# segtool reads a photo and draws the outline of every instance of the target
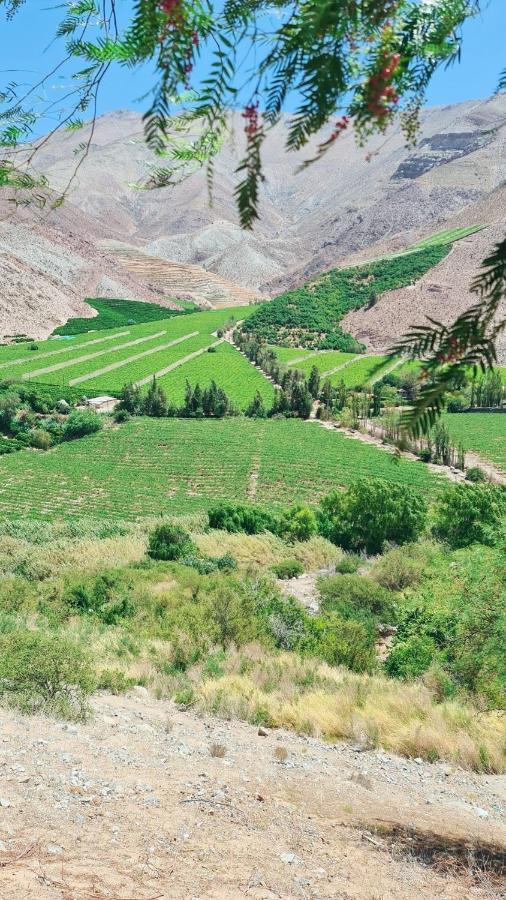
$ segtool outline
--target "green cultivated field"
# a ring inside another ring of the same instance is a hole
[[[394,463],[391,455],[374,447],[311,423],[294,420],[275,421],[236,419],[211,421],[136,418],[122,425],[45,452],[27,450],[0,458],[0,513],[10,517],[109,516],[128,519],[162,513],[182,513],[207,508],[215,499],[244,500],[256,482],[256,501],[274,507],[300,500],[315,503],[318,497],[363,475],[373,475],[412,485],[425,492],[437,491],[442,482],[421,463],[402,460]]]
[[[489,460],[496,465],[506,474],[506,413],[456,413],[446,415],[445,420],[455,441],[462,442],[465,448],[475,452],[484,458]]]
[[[87,304],[97,311],[98,315],[92,318],[73,318],[63,325],[56,328],[53,334],[60,335],[72,335],[84,333],[94,330],[100,330],[158,320],[184,314],[189,308],[194,311],[197,309],[193,305],[182,302],[180,310],[175,310],[155,304],[132,300],[120,299],[87,299]]]
[[[470,226],[443,230],[432,235],[413,245],[410,249],[419,249],[443,244],[459,240],[483,229],[486,225],[476,225]]]
[[[258,389],[268,405],[273,397],[273,386],[255,367],[251,365],[228,343],[218,345],[216,353],[207,353],[205,349],[218,340],[214,333],[225,325],[235,310],[223,309],[189,314],[77,336],[37,342],[37,349],[31,351],[28,344],[0,347],[0,380],[7,379],[47,386],[50,392],[63,395],[71,391],[73,396],[119,393],[127,382],[147,383],[153,375],[165,372],[168,367],[175,366],[170,372],[158,377],[175,402],[182,400],[186,379],[193,385],[199,380],[204,387],[213,379],[226,390],[231,399],[244,408]],[[254,312],[252,308],[240,312],[243,318]],[[184,360],[190,355],[201,352],[199,356]]]
[[[274,388],[271,382],[233,347],[225,342],[216,347],[215,352],[207,352],[160,378],[160,382],[170,399],[177,404],[183,401],[186,381],[193,385],[199,382],[202,387],[207,387],[212,379],[242,408],[246,408],[258,389],[267,408],[271,406],[274,395]]]

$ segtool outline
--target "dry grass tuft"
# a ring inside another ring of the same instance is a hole
[[[210,745],[209,750],[210,756],[214,758],[225,758],[227,751],[226,747],[222,744],[218,743],[214,743]]]
[[[288,654],[258,656],[254,651],[228,654],[225,675],[195,685],[198,706],[208,712],[255,722],[261,720],[273,727],[283,727],[329,740],[350,739],[369,748],[380,747],[406,756],[421,757],[429,761],[445,760],[475,771],[486,769],[490,772],[504,772],[506,768],[504,752],[504,722],[497,713],[479,714],[475,708],[455,700],[438,703],[428,688],[420,682],[407,683],[380,676],[360,675]],[[246,654],[249,660],[248,671],[244,675],[244,661]]]
[[[266,568],[287,558],[287,544],[270,532],[257,535],[233,534],[223,531],[211,531],[205,534],[193,534],[192,536],[199,549],[203,554],[214,557],[229,553],[236,559],[240,568],[258,567]],[[317,536],[306,542],[290,545],[289,555],[302,563],[307,571],[320,569],[335,562],[342,554],[340,550],[324,538]]]
[[[288,760],[289,754],[288,750],[283,745],[277,745],[274,750],[273,755],[276,761],[282,764]]]

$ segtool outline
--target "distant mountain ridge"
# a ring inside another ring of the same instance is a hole
[[[169,283],[149,275],[159,268],[148,257],[169,261],[178,287],[204,305],[231,302],[248,302],[259,295],[271,296],[333,266],[405,248],[418,239],[453,224],[493,224],[495,228],[468,239],[467,247],[487,247],[506,221],[503,186],[506,155],[506,94],[489,99],[424,110],[418,147],[408,151],[398,127],[373,140],[366,149],[357,148],[352,133],[342,136],[323,159],[295,175],[297,164],[313,154],[311,145],[303,153],[287,154],[284,150],[284,122],[268,138],[264,153],[265,182],[261,189],[260,220],[251,233],[242,232],[238,225],[233,192],[243,140],[241,119],[237,115],[235,140],[227,143],[216,165],[213,205],[209,207],[205,175],[200,171],[176,187],[150,191],[134,190],[131,183],[144,179],[156,160],[144,144],[141,116],[132,112],[116,112],[98,118],[89,154],[80,169],[65,206],[42,217],[25,211],[25,221],[15,227],[28,229],[34,248],[43,237],[54,245],[54,258],[65,257],[66,240],[81,242],[81,251],[95,261],[87,266],[91,272],[103,271],[102,279],[88,279],[90,295],[105,283],[106,293],[151,300],[167,291]],[[41,150],[38,164],[56,190],[64,188],[76,164],[74,147],[86,137],[86,129],[78,135],[61,132]],[[30,290],[29,274],[16,270],[17,322],[24,318],[19,311],[25,303],[27,323],[34,316],[35,297],[25,302],[23,284]],[[83,315],[81,281],[70,287],[57,273],[51,274],[63,296],[78,295],[67,303],[73,315]],[[460,259],[458,294],[469,305],[467,286],[476,265],[478,251]],[[457,303],[447,278],[442,296],[434,290],[427,308],[435,317]],[[12,300],[0,290],[3,320],[13,323]],[[0,266],[6,253],[17,258],[0,226]],[[60,297],[57,316],[44,304],[51,323],[58,324],[67,311]],[[371,331],[367,343],[378,340],[378,330],[361,321],[356,324],[361,334]],[[406,317],[411,320],[420,313],[405,293]],[[213,301],[214,288],[199,290],[216,276],[221,287]],[[381,327],[390,334],[396,330],[387,313]],[[125,266],[121,263],[140,254],[142,266]],[[41,317],[36,317],[38,330],[45,328]],[[123,261],[116,248],[123,245]]]

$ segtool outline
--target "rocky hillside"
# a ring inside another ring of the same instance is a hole
[[[323,270],[360,257],[399,249],[450,224],[495,223],[499,234],[506,218],[499,192],[503,182],[506,151],[506,94],[490,99],[425,110],[418,147],[408,151],[397,127],[362,150],[357,147],[352,134],[345,134],[322,160],[294,176],[296,165],[314,151],[310,146],[303,155],[284,153],[284,123],[268,139],[264,153],[265,182],[261,192],[261,218],[252,233],[245,234],[238,226],[233,193],[242,142],[242,120],[237,116],[235,138],[225,146],[216,167],[213,203],[210,207],[204,173],[197,173],[177,187],[150,191],[134,190],[133,184],[145,180],[156,160],[144,145],[141,116],[132,112],[117,112],[99,118],[88,157],[82,164],[64,207],[38,217],[29,237],[36,259],[28,260],[8,239],[12,226],[4,221],[0,229],[0,258],[10,286],[1,290],[2,320],[7,317],[9,330],[27,330],[21,324],[33,321],[32,331],[55,324],[68,314],[83,314],[83,290],[152,299],[152,291],[172,294],[182,289],[203,304],[248,302],[260,293],[268,296],[294,285]],[[441,270],[441,290],[430,291],[416,311],[402,305],[402,327],[421,311],[439,317],[469,302],[467,287],[483,248],[496,236],[496,231],[468,240],[458,261],[458,283],[446,269]],[[38,164],[56,190],[64,189],[76,166],[75,145],[86,138],[86,129],[78,135],[60,133],[42,149]],[[352,321],[348,326],[373,347],[395,332],[398,317],[389,316],[396,304],[386,307],[386,317]],[[70,277],[61,275],[61,266],[68,267],[67,241],[79,241],[95,279],[81,278],[86,265],[75,265]],[[44,239],[53,244],[53,281],[38,287],[44,255]],[[52,295],[57,312],[51,312],[45,295]],[[153,257],[170,264],[159,269]],[[24,211],[26,220],[35,213]]]

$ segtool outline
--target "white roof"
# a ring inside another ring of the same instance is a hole
[[[90,404],[99,404],[107,402],[116,402],[117,398],[105,395],[89,399],[86,401]]]

